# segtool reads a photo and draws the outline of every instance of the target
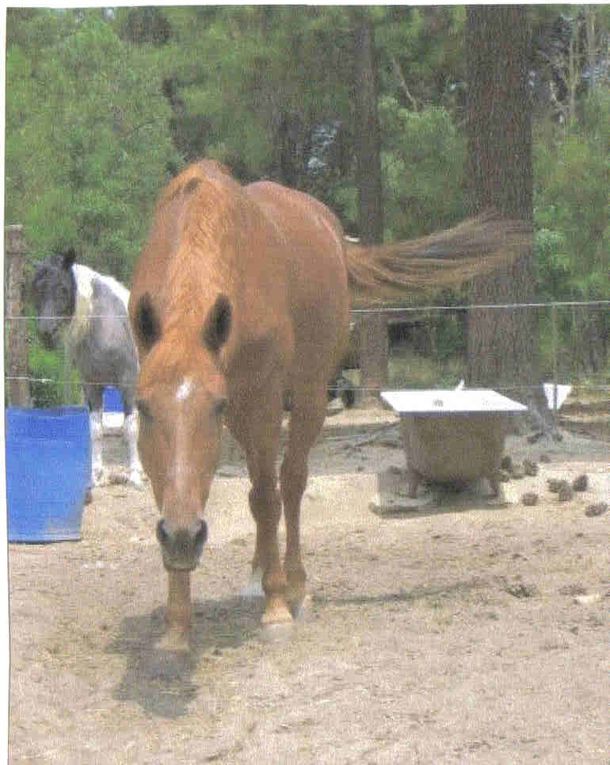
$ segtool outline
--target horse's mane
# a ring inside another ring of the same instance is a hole
[[[228,255],[232,247],[242,235],[243,204],[251,204],[242,192],[242,187],[232,177],[226,167],[213,160],[204,160],[191,165],[170,182],[162,194],[157,205],[157,218],[167,226],[175,226],[176,246],[187,248],[191,254],[190,260],[170,258],[167,263],[167,292],[173,305],[188,306],[193,315],[200,316],[202,307],[215,298],[218,293],[230,291],[228,286],[232,283],[229,274],[233,266],[232,259]],[[201,278],[201,269],[205,269],[205,278]],[[184,309],[174,315],[181,315]]]
[[[178,175],[171,180],[167,185],[159,198],[158,204],[158,208],[162,208],[179,197],[188,198],[201,184],[214,178],[232,178],[231,174],[228,168],[219,162],[212,160],[201,160],[188,166]]]

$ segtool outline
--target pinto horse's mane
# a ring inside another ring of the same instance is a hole
[[[129,299],[129,290],[114,278],[110,276],[100,274],[89,267],[75,262],[71,268],[75,282],[75,308],[69,330],[71,342],[75,341],[87,332],[93,311],[94,280],[101,283],[120,299],[126,310]]]

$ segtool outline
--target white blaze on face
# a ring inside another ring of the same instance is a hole
[[[176,390],[175,398],[179,405],[175,422],[176,434],[175,450],[173,471],[176,482],[176,486],[179,492],[185,489],[189,478],[189,465],[186,453],[187,445],[185,440],[186,424],[183,404],[187,401],[194,389],[194,385],[191,378],[185,377]]]
[[[193,389],[193,384],[191,378],[184,378],[184,379],[178,388],[176,394],[176,400],[179,402],[185,401],[190,395]]]

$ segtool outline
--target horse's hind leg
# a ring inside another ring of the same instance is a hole
[[[306,487],[308,475],[308,455],[322,427],[326,412],[326,389],[314,393],[310,392],[295,395],[295,402],[291,414],[288,447],[281,467],[280,480],[286,526],[286,551],[284,568],[287,576],[287,588],[286,599],[294,616],[300,612],[305,596],[306,575],[301,556],[300,535],[300,509],[302,497]]]

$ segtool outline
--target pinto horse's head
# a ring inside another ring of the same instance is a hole
[[[32,295],[37,317],[37,327],[39,335],[45,347],[49,349],[57,347],[62,329],[71,319],[74,313],[76,298],[76,284],[72,269],[76,259],[75,251],[71,249],[62,254],[51,256],[43,261],[37,266],[32,282]]]
[[[231,304],[225,296],[220,295],[197,327],[190,326],[170,325],[164,329],[150,297],[147,292],[132,305],[132,322],[141,357],[141,368],[137,390],[137,404],[140,414],[139,448],[142,463],[151,481],[156,501],[162,516],[157,526],[157,538],[160,544],[165,567],[170,570],[190,570],[196,567],[207,537],[207,528],[202,516],[219,455],[223,413],[227,402],[227,390],[220,360],[221,350],[228,338],[231,327]]]

